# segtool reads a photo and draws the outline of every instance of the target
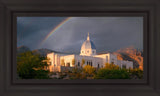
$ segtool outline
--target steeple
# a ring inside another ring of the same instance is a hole
[[[89,35],[89,31],[88,33],[87,40],[82,44],[81,48],[80,55],[91,56],[96,55],[96,48],[94,44],[90,39]]]
[[[87,40],[90,40],[89,35],[89,31],[88,33]]]

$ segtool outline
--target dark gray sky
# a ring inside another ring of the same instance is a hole
[[[82,44],[87,38],[88,31],[90,34],[90,38],[94,43],[98,52],[109,51],[115,51],[121,48],[132,46],[139,49],[143,49],[143,17],[73,17],[69,18],[66,22],[62,22],[68,18],[69,17],[17,17],[17,47],[24,45],[25,46],[29,47],[31,50],[43,48],[51,49],[56,51],[67,52],[72,52],[79,53]],[[44,40],[49,33],[60,24],[62,25],[56,29],[44,42]]]

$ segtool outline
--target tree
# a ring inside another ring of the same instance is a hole
[[[119,69],[119,66],[112,63],[113,64],[106,63],[104,68],[109,69]]]
[[[135,78],[140,79],[144,78],[143,77],[143,71],[141,69],[137,68],[135,69],[130,69],[129,72],[131,76],[131,77],[135,79]]]
[[[75,61],[76,63],[75,59],[72,59],[72,66],[75,66]]]
[[[130,79],[130,74],[126,71],[128,70],[111,69],[103,68],[102,68],[98,70],[96,75],[95,78],[96,79]]]
[[[104,68],[100,68],[97,72],[96,76],[94,77],[97,79],[130,79],[130,73],[125,69],[119,69],[119,66],[112,63],[111,64],[107,63],[106,63]]]
[[[82,68],[85,63],[85,60],[83,58],[82,60],[82,66],[81,64]]]
[[[91,67],[93,66],[87,65],[83,67],[83,72],[88,74],[89,75],[94,75],[96,70],[94,69],[96,68]]]
[[[61,59],[61,66],[65,66],[65,64],[64,59]]]
[[[44,69],[48,66],[47,62],[42,61],[44,60],[48,60],[47,59],[46,57],[41,57],[41,56],[30,51],[22,53],[19,53],[17,56],[17,73],[21,79],[47,79],[50,77],[48,76],[49,70]]]

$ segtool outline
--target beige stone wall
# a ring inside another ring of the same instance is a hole
[[[87,62],[90,63],[88,62],[92,62],[92,66],[95,67],[99,66],[98,65],[98,63],[100,67],[104,66],[103,63],[103,59],[101,58],[90,56],[76,55],[75,56],[76,64],[77,66],[79,61],[81,65],[82,63],[82,59],[86,60],[85,61],[84,67],[86,64],[87,66]]]
[[[50,58],[51,66],[49,67],[50,71],[58,71],[60,72],[64,66],[61,66],[61,60],[64,59],[65,67],[68,67],[65,65],[70,64],[70,67],[73,67],[78,66],[78,62],[80,64],[79,67],[81,67],[82,65],[82,59],[86,60],[85,61],[85,64],[82,66],[88,65],[87,64],[87,61],[89,65],[91,65],[96,68],[98,67],[98,63],[100,68],[105,66],[106,63],[110,63],[111,65],[112,61],[115,65],[119,65],[122,69],[122,66],[125,65],[127,69],[129,68],[133,68],[133,62],[120,60],[117,60],[117,56],[109,53],[107,54],[96,55],[92,56],[76,55],[72,54],[72,55],[59,54],[55,53],[51,53],[46,55],[48,56],[46,57]],[[75,62],[74,66],[72,63],[72,62],[74,58]],[[64,67],[63,69],[65,69]]]
[[[74,58],[75,62],[75,66],[78,66],[78,61],[80,63],[80,67],[82,63],[82,59],[86,60],[85,61],[84,67],[86,64],[87,66],[87,61],[89,65],[89,61],[91,63],[92,61],[92,66],[95,67],[99,66],[98,65],[98,63],[100,67],[104,66],[103,63],[103,59],[101,58],[94,57],[90,56],[76,55],[67,55],[65,56],[61,56],[60,59],[64,59],[65,64],[70,63],[70,67],[75,67],[72,65],[72,61]]]
[[[60,61],[60,57],[66,55],[64,54],[60,54],[52,52],[52,53],[47,54],[47,58],[51,59],[49,61],[50,64],[51,62],[51,66],[49,66],[50,71],[52,72],[57,71],[61,71],[60,65],[61,67]]]
[[[133,70],[133,62],[129,61],[119,60],[117,60],[117,62],[121,69],[123,66],[123,65],[126,66],[126,69],[132,68]]]
[[[103,58],[103,62],[104,64],[107,63],[111,64],[113,62],[116,66],[117,64],[117,56],[109,53],[107,54],[96,55],[93,57],[96,57]]]
[[[53,65],[55,60],[54,61],[55,56],[54,58],[54,53],[50,53],[48,55],[47,53],[47,58],[48,58],[50,63],[52,64],[50,65]]]
[[[93,56],[96,55],[96,50],[94,49],[81,49],[80,54],[81,55],[89,56]]]
[[[118,65],[117,62],[117,55],[110,54],[110,63],[109,61],[110,65],[112,63],[116,65]]]
[[[102,54],[100,55],[95,55],[94,57],[102,58],[103,60],[103,64],[111,62],[110,61],[110,54]]]
[[[72,65],[72,60],[75,59],[75,55],[67,55],[65,56],[61,56],[60,58],[60,62],[61,64],[61,60],[64,59],[65,65],[66,67],[67,63],[70,63],[70,67],[74,67],[73,63]]]

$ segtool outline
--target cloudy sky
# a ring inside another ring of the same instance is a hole
[[[132,46],[139,49],[143,49],[143,17],[17,17],[17,47],[18,47],[23,45],[29,47],[31,50],[43,48],[51,49],[57,51],[64,52],[79,53],[81,46],[86,39],[87,39],[87,35],[89,31],[90,37],[90,38],[94,43],[98,52],[111,51],[115,51],[121,48],[124,48]]]

